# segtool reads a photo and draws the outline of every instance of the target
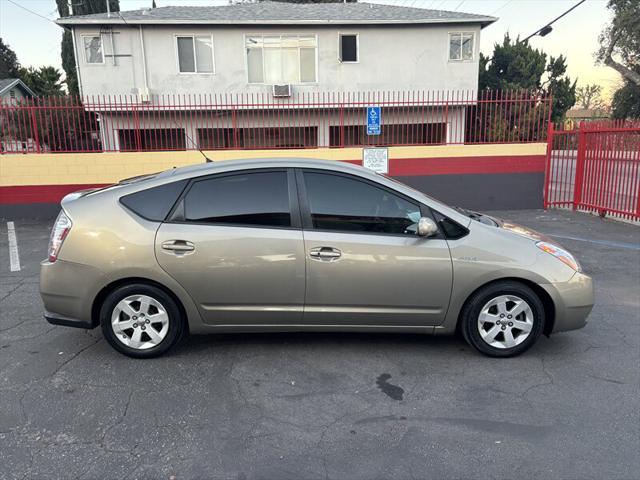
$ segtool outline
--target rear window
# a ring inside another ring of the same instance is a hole
[[[163,221],[168,214],[186,185],[187,180],[182,180],[155,187],[150,188],[131,194],[121,197],[120,202],[126,207],[138,215],[148,220],[157,221]]]

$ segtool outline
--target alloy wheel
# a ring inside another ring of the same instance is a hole
[[[163,305],[155,298],[145,295],[131,295],[119,301],[113,310],[111,317],[111,325],[116,338],[122,343],[128,347],[140,350],[145,350],[159,345],[165,338],[169,329],[169,316]]]
[[[529,304],[520,297],[513,295],[501,295],[488,301],[479,313],[477,327],[481,337],[488,345],[500,349],[512,348],[520,344],[528,338],[533,328],[533,312]]]

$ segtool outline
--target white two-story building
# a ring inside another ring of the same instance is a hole
[[[134,148],[142,143],[153,148],[153,138],[179,138],[157,148],[224,148],[260,146],[334,146],[338,140],[345,145],[344,127],[352,129],[346,143],[357,144],[363,134],[361,116],[337,111],[333,106],[321,105],[322,93],[350,92],[348,99],[364,102],[369,93],[379,103],[381,92],[394,92],[477,91],[480,30],[497,19],[488,16],[366,3],[298,4],[273,2],[258,2],[209,7],[171,7],[60,18],[57,23],[73,32],[80,94],[91,99],[92,109],[99,112],[104,148]],[[418,136],[436,135],[440,140],[456,140],[453,135],[462,136],[465,128],[457,128],[455,135],[447,125],[453,121],[464,122],[464,107],[457,107],[436,111],[429,119],[420,118],[409,109],[387,112],[382,125],[401,123],[414,126]],[[301,126],[295,115],[305,110],[304,129],[300,135],[288,129]],[[138,109],[135,140],[129,113],[132,107]],[[339,122],[343,134],[336,131]],[[384,134],[378,143],[385,143]]]

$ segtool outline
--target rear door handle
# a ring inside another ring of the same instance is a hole
[[[195,247],[193,243],[188,241],[182,240],[170,240],[162,243],[161,246],[163,250],[173,252],[177,254],[180,254],[194,251]]]
[[[309,255],[314,259],[328,261],[333,261],[339,259],[341,256],[341,251],[335,248],[329,247],[315,247],[310,250]]]

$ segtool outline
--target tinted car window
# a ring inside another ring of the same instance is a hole
[[[252,173],[212,178],[195,182],[185,197],[185,220],[198,222],[249,225],[286,227],[291,225],[287,177],[286,172],[266,172],[262,173]]]
[[[147,189],[121,197],[120,202],[135,213],[146,219],[156,221],[163,221],[166,217],[182,191],[186,185],[187,181],[183,180]]]
[[[435,219],[438,224],[444,233],[447,239],[458,239],[468,234],[468,230],[466,228],[460,225],[456,222],[445,216],[436,211],[432,211]]]
[[[398,234],[415,234],[421,214],[419,206],[391,193],[387,190],[356,179],[335,175],[306,172],[304,177],[313,228],[327,230]]]

